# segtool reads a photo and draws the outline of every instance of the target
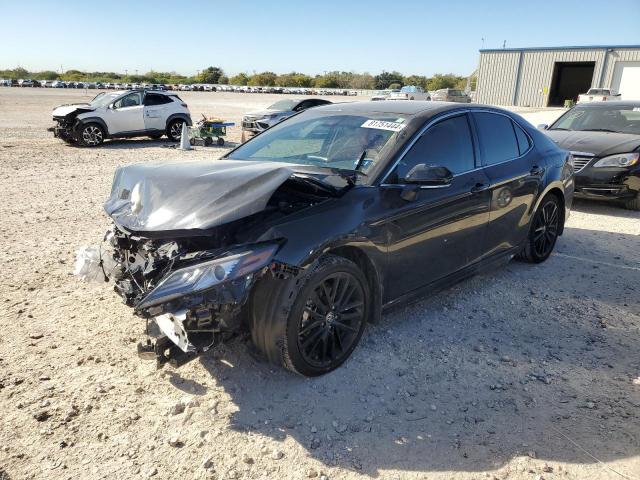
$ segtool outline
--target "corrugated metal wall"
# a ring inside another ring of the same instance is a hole
[[[514,52],[508,51],[506,52],[497,54],[491,53],[481,53],[478,74],[478,83],[476,89],[478,102],[497,105],[511,105],[516,87],[516,78],[520,55],[520,52]]]
[[[616,49],[608,52],[603,48],[598,49],[524,50],[518,51],[510,50],[481,52],[478,74],[477,99],[478,103],[540,107],[546,106],[553,76],[554,64],[558,62],[595,62],[592,86],[609,87],[612,80],[616,61],[640,61],[640,49]],[[518,65],[522,68],[518,74]]]

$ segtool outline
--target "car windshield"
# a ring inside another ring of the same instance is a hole
[[[398,132],[404,128],[408,119],[396,114],[385,114],[381,113],[356,115],[341,114],[331,115],[318,115],[307,112],[290,119],[266,131],[230,153],[226,158],[240,160],[271,161],[352,170],[357,168],[365,173],[384,156],[385,152],[394,142]]]
[[[117,98],[121,94],[113,93],[107,93],[103,92],[95,96],[89,104],[93,107],[101,107],[107,105]]]
[[[550,127],[550,130],[600,131],[604,131],[634,134],[640,135],[640,105],[638,106],[612,106],[592,108],[584,108],[576,107],[566,113]]]
[[[400,91],[406,93],[414,93],[418,91],[416,86],[405,86],[403,87],[402,87]]]
[[[268,107],[267,109],[270,110],[286,111],[290,111],[300,102],[296,100],[281,100],[277,102],[276,102]]]

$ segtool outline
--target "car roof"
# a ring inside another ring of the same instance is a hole
[[[442,111],[460,108],[460,104],[448,102],[428,101],[385,100],[385,101],[374,102],[370,101],[335,103],[328,105],[316,107],[313,111],[327,111],[338,110],[345,113],[387,113],[394,114],[415,115],[432,112],[435,113]],[[469,107],[468,103],[465,107]]]
[[[580,103],[573,108],[579,107],[584,108],[595,108],[618,107],[627,107],[640,108],[640,101],[620,100],[615,101],[597,102]]]

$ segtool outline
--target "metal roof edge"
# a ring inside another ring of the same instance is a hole
[[[513,48],[480,49],[479,52],[482,53],[509,52],[534,51],[550,51],[556,50],[560,51],[569,50],[591,50],[614,49],[640,49],[640,45],[590,45],[586,46],[574,46],[552,47],[535,47]]]

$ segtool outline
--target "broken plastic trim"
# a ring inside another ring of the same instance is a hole
[[[279,244],[268,244],[241,251],[224,257],[206,261],[176,270],[169,274],[147,295],[136,305],[135,310],[140,311],[175,299],[186,295],[190,295],[210,289],[224,282],[230,281],[254,272],[268,265],[278,249]]]

